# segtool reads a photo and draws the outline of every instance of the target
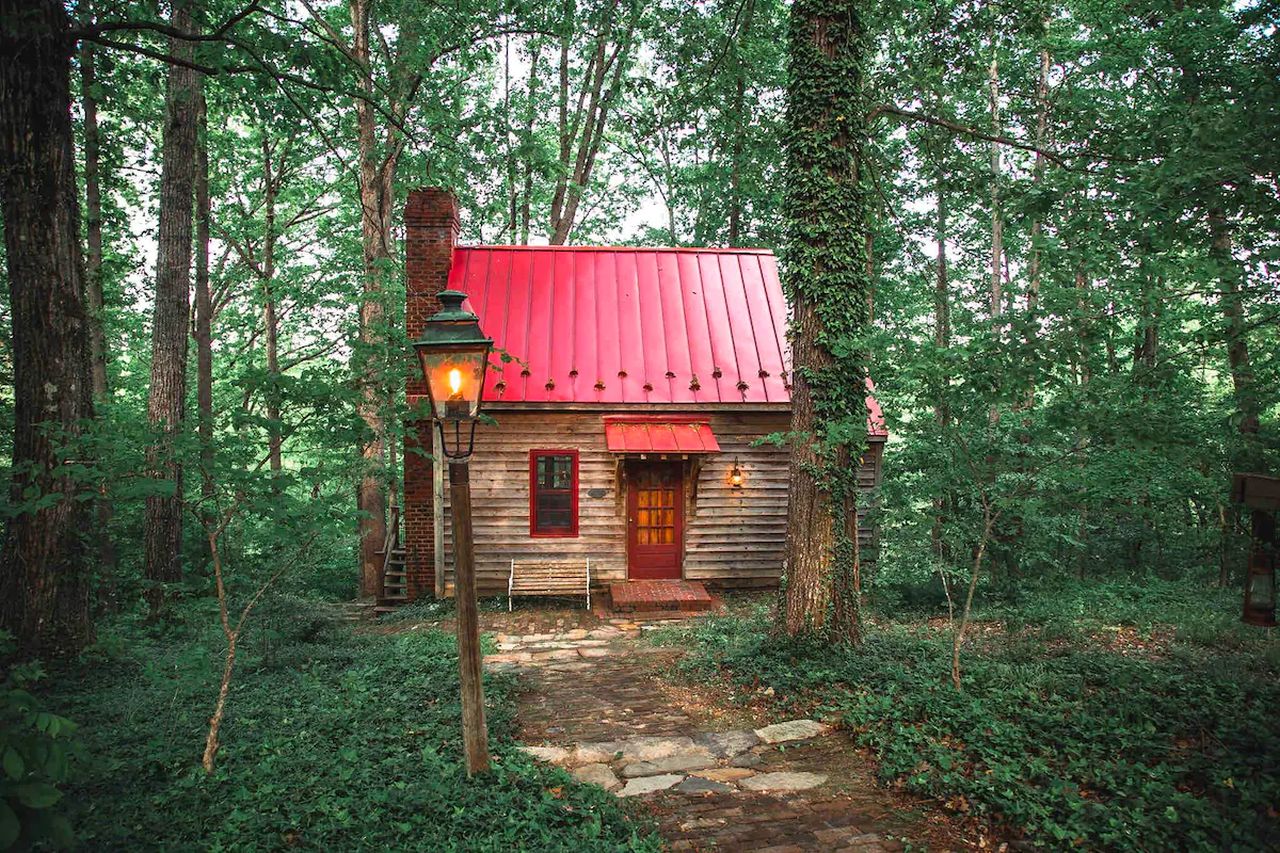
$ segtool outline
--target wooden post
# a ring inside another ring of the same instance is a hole
[[[468,462],[463,460],[450,462],[449,468],[455,566],[455,601],[457,620],[464,752],[469,776],[488,771],[490,762],[483,691],[471,518],[471,507]]]

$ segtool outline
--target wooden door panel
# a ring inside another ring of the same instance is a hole
[[[681,573],[683,487],[682,470],[679,463],[633,463],[628,472],[628,576],[637,579],[680,579]]]

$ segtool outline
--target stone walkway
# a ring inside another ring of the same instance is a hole
[[[498,653],[485,658],[488,667],[519,670],[526,686],[520,705],[521,736],[527,751],[539,759],[563,766],[584,781],[599,785],[621,797],[637,797],[651,809],[670,850],[748,850],[790,853],[797,851],[897,851],[909,837],[919,846],[919,815],[903,814],[894,794],[876,788],[862,756],[846,735],[812,720],[771,721],[732,716],[744,712],[720,707],[664,676],[681,652],[645,644],[638,637],[648,625],[617,618],[594,627],[539,634],[498,634]]]

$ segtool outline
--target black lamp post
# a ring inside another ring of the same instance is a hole
[[[426,380],[436,428],[440,429],[442,454],[449,460],[450,492],[455,569],[455,592],[465,759],[469,776],[486,771],[490,763],[484,705],[476,594],[468,463],[474,448],[474,433],[482,402],[486,370],[493,341],[482,334],[476,315],[461,308],[467,294],[447,289],[438,295],[443,308],[427,320],[422,339],[414,343]]]

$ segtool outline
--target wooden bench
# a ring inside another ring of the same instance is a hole
[[[574,562],[526,561],[518,562],[512,559],[508,585],[509,613],[512,609],[514,596],[572,596],[585,595],[586,609],[590,610],[590,560],[586,559],[585,564]]]

